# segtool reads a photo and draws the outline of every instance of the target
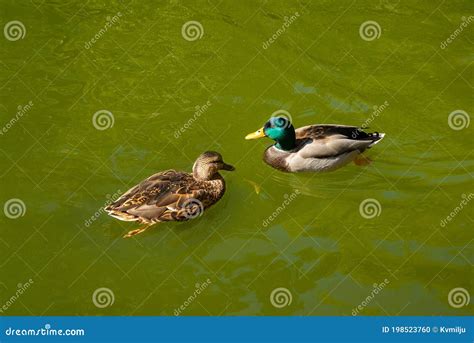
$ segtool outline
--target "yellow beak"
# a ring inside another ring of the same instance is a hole
[[[247,135],[246,135],[245,139],[248,140],[252,139],[256,139],[260,138],[265,137],[264,129],[263,127],[261,128],[255,132],[251,133]]]

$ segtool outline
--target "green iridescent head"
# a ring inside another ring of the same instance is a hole
[[[296,141],[295,129],[288,118],[281,116],[276,116],[270,118],[265,124],[262,128],[253,133],[248,134],[244,139],[255,139],[263,137],[268,137],[272,139],[276,142],[275,146],[279,149],[284,150],[291,150],[295,147]]]

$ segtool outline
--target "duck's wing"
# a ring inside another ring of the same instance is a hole
[[[342,135],[348,138],[358,139],[356,138],[362,139],[370,137],[371,134],[362,131],[360,127],[352,126],[329,124],[322,125],[310,125],[299,128],[295,130],[297,139],[311,138],[312,139],[321,139],[336,135]]]
[[[308,158],[312,157],[319,158],[326,158],[335,157],[356,150],[363,151],[382,139],[385,135],[382,133],[368,133],[355,126],[335,125],[311,125],[299,128],[295,130],[296,134],[296,138],[304,143],[298,154],[304,158]]]
[[[182,220],[189,219],[190,214],[197,210],[202,210],[199,199],[201,198],[204,192],[199,185],[190,174],[173,170],[169,170],[152,175],[143,181],[129,190],[116,201],[105,208],[110,215],[122,220],[131,221],[141,221],[150,223],[159,221]],[[190,199],[196,199],[196,201],[190,201]]]

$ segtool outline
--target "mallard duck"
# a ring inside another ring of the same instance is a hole
[[[281,116],[274,116],[264,126],[255,132],[247,135],[245,139],[255,139],[263,137],[269,137],[277,142],[266,149],[263,158],[265,162],[274,168],[286,172],[319,172],[335,170],[355,160],[363,152],[377,143],[384,137],[384,133],[366,133],[356,126],[333,125],[310,125],[295,129],[288,118]]]
[[[218,170],[224,170],[233,171],[234,167],[225,163],[219,153],[212,151],[206,151],[196,159],[191,173],[172,170],[168,170],[154,174],[126,192],[116,201],[105,208],[106,212],[113,217],[125,221],[135,221],[145,225],[141,228],[130,231],[123,238],[128,238],[143,232],[156,223],[170,221],[185,221],[202,215],[203,211],[217,202],[225,194],[225,182]]]

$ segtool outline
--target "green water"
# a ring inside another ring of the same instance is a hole
[[[9,199],[19,199],[26,205],[24,215],[14,219],[0,216],[0,307],[10,301],[3,315],[172,315],[182,306],[181,315],[349,315],[369,296],[359,313],[363,315],[472,315],[472,304],[456,308],[448,303],[448,292],[460,286],[473,296],[473,202],[469,202],[446,224],[440,224],[473,190],[474,157],[472,147],[473,125],[454,131],[448,124],[449,113],[460,110],[473,113],[473,22],[468,23],[444,49],[441,45],[473,12],[472,1],[227,1],[130,1],[3,1],[0,5],[1,28],[14,19],[25,25],[25,36],[14,41],[0,35],[0,125],[6,129],[0,136],[2,208]],[[117,221],[99,210],[113,194],[119,194],[153,173],[170,168],[189,171],[195,158],[204,150],[218,150],[237,171],[223,172],[228,187],[224,198],[200,218],[188,223],[165,223],[129,241],[120,237],[138,225]],[[329,174],[288,175],[267,167],[260,158],[270,140],[244,141],[244,136],[260,127],[275,110],[288,110],[296,127],[315,123],[368,124],[373,131],[386,132],[386,138],[367,154],[374,162],[366,167],[351,165]],[[113,127],[99,131],[92,123],[94,112],[107,109],[114,117]],[[102,286],[113,291],[114,303],[100,309],[92,301],[93,293]],[[201,23],[203,36],[191,42],[183,38],[182,26],[190,20]],[[358,30],[365,21],[375,21],[380,27],[380,37],[364,41]],[[358,208],[365,199],[376,199],[380,205],[379,215],[367,220]],[[271,292],[282,286],[292,296],[281,309],[271,304]],[[10,302],[20,286],[22,294]],[[23,106],[23,115],[14,114]],[[275,34],[273,43],[265,44]]]

